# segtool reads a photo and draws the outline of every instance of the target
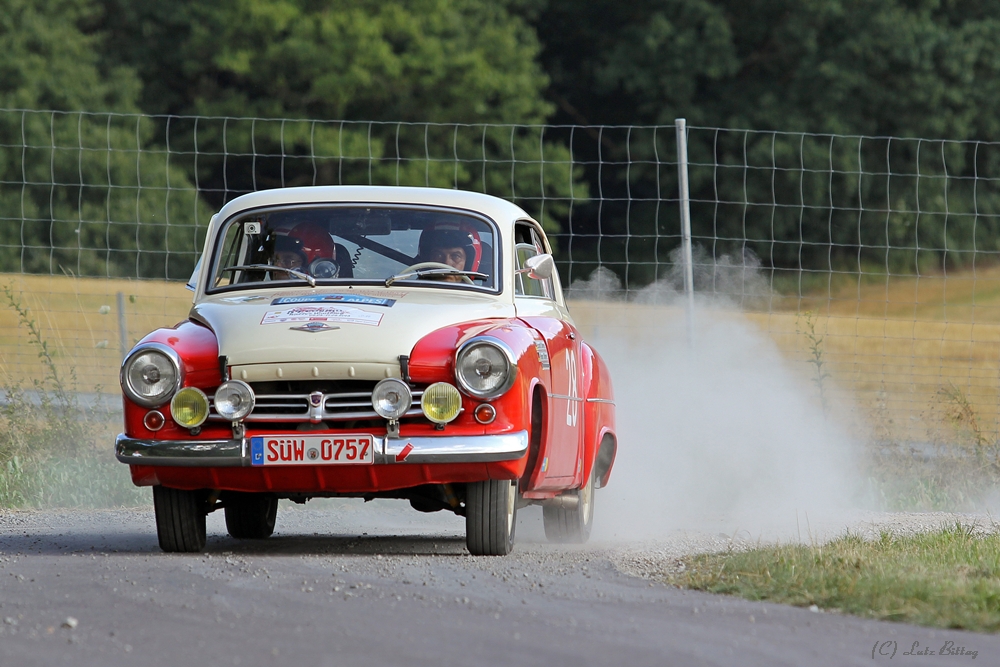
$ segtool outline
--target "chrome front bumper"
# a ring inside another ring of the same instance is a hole
[[[516,460],[525,455],[528,448],[528,431],[500,435],[397,438],[375,437],[374,464],[477,463]],[[116,438],[115,452],[118,460],[126,464],[192,467],[251,467],[250,438],[223,440],[192,440],[184,441],[137,439],[120,434]]]

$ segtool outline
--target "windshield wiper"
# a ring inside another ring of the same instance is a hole
[[[396,274],[385,280],[385,286],[389,287],[396,281],[437,275],[444,276],[457,275],[486,280],[490,276],[482,273],[451,268],[428,268]]]
[[[252,264],[250,265],[242,265],[226,267],[221,270],[221,272],[244,270],[252,270],[275,271],[284,272],[307,282],[311,287],[316,288],[316,281],[314,277],[308,274],[292,269],[265,264]]]

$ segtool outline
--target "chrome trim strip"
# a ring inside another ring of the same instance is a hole
[[[550,398],[563,399],[573,401],[583,402],[585,400],[581,397],[577,397],[565,395],[555,394],[549,394]]]
[[[248,423],[308,422],[313,420],[309,413],[309,394],[255,394],[255,409],[242,420]],[[371,404],[372,392],[349,392],[324,394],[323,412],[318,421],[346,421],[372,419],[380,419]],[[403,417],[422,416],[421,399],[424,389],[411,390],[412,397],[411,406]],[[215,422],[229,421],[214,412],[214,399],[210,398],[210,414],[207,420]],[[351,399],[364,399],[356,401]]]
[[[528,430],[499,435],[422,437],[408,438],[384,438],[381,456],[376,449],[375,463],[405,463],[410,464],[491,462],[513,460],[519,459],[527,453],[529,440]]]
[[[374,464],[476,463],[515,460],[527,454],[529,439],[528,430],[508,434],[475,436],[432,436],[391,439],[383,436],[375,438]],[[251,463],[248,444],[249,439],[185,441],[135,439],[120,434],[116,437],[115,454],[120,462],[132,465],[195,467],[249,467]]]
[[[303,423],[311,421],[307,414],[251,414],[241,421],[248,423]],[[372,410],[367,411],[347,412],[331,414],[325,413],[321,420],[328,422],[382,419]],[[423,416],[422,408],[417,407],[409,410],[403,417],[414,417]],[[207,421],[222,422],[228,421],[213,412]]]
[[[156,440],[129,438],[120,433],[116,438],[115,451],[116,457],[120,462],[132,465],[159,465],[193,467],[239,467],[251,465],[246,439],[216,440]]]
[[[588,398],[586,402],[603,403],[612,405],[616,405],[615,401],[607,399],[595,398]]]

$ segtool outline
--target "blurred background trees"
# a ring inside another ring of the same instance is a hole
[[[940,178],[1000,172],[1000,153],[986,142],[1000,141],[1000,0],[635,0],[631,2],[556,0],[222,0],[218,2],[131,0],[0,0],[0,106],[9,109],[140,112],[156,116],[113,131],[114,151],[106,145],[107,118],[5,114],[0,127],[0,176],[5,183],[45,183],[50,172],[75,187],[27,186],[0,190],[0,260],[5,268],[44,271],[61,262],[57,252],[23,254],[15,240],[28,228],[32,245],[104,247],[113,233],[147,243],[198,245],[197,230],[223,201],[254,188],[343,181],[455,186],[514,196],[549,226],[585,239],[572,250],[577,261],[595,253],[594,236],[665,237],[646,253],[664,259],[676,235],[676,212],[667,207],[618,206],[614,199],[673,196],[676,171],[653,164],[674,159],[672,132],[596,126],[669,125],[679,116],[695,126],[880,137],[945,138],[954,141],[929,151],[918,142],[774,134],[718,137],[693,130],[690,151],[694,162],[789,167],[775,177],[726,180],[692,167],[693,198],[789,204],[759,216],[742,204],[694,211],[695,233],[739,239],[719,252],[749,246],[769,265],[789,269],[872,261],[896,270],[964,265],[968,249],[1000,251],[1000,195],[993,183],[949,178],[946,192]],[[149,151],[149,197],[118,202],[115,185],[135,178],[136,151]],[[45,150],[88,121],[103,144],[74,151]],[[75,253],[75,271],[108,259],[125,274],[134,273],[137,258],[127,252],[83,259]],[[639,243],[608,250],[601,262],[648,251]],[[818,230],[799,245],[774,242],[802,229]],[[162,274],[171,261],[167,250],[143,271]],[[635,161],[630,170],[599,169],[599,162]],[[176,137],[174,160],[163,159],[164,137]],[[371,127],[311,121],[386,121]],[[591,126],[587,128],[510,128],[538,124]],[[810,178],[810,172],[833,167],[834,177]],[[308,155],[330,156],[319,166]],[[640,271],[630,281],[653,279]]]

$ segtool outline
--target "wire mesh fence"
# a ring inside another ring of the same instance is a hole
[[[654,306],[681,290],[677,141],[674,126],[542,126],[367,122],[0,110],[0,265],[7,288],[0,314],[0,352],[9,382],[44,378],[27,321],[34,321],[57,363],[75,370],[80,386],[114,392],[120,352],[152,328],[182,320],[191,302],[183,286],[201,250],[209,217],[225,202],[246,192],[275,187],[330,184],[426,185],[480,191],[513,200],[545,224],[554,243],[563,280],[578,298],[614,298]],[[824,400],[850,400],[877,430],[896,440],[927,442],[963,431],[965,438],[996,440],[1000,413],[1000,145],[919,138],[870,137],[689,127],[687,131],[695,292],[750,318],[811,376]]]

